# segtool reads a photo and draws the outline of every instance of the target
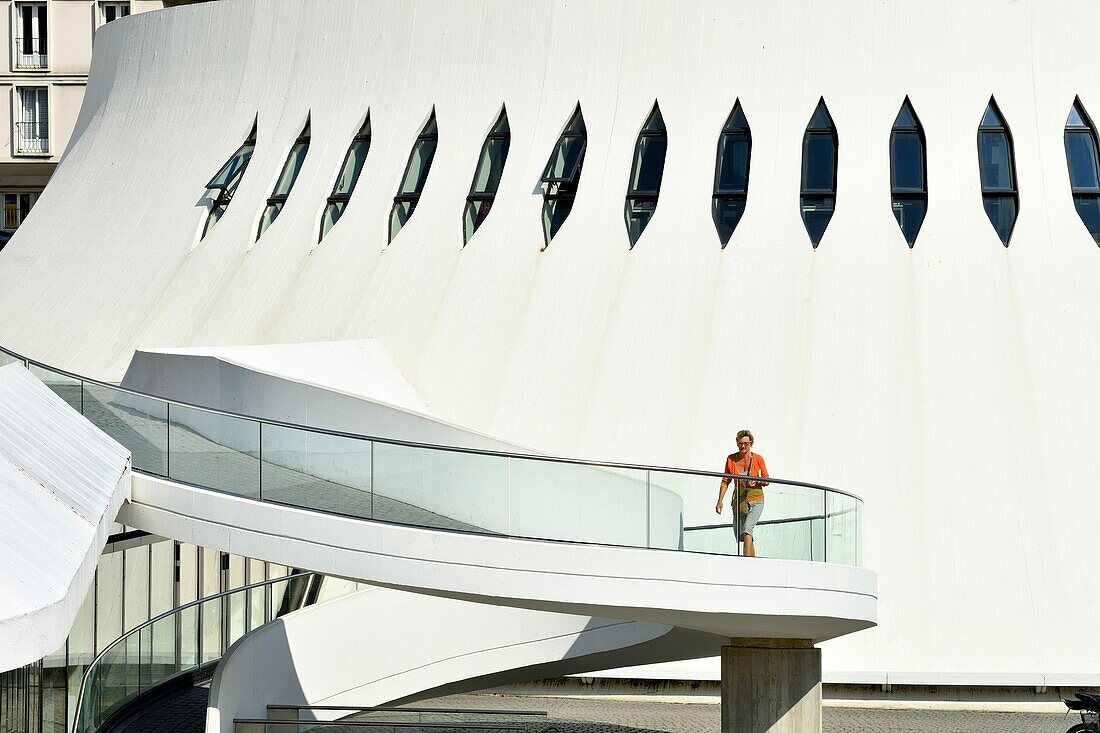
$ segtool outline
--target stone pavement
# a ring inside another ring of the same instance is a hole
[[[642,700],[579,699],[514,695],[466,694],[439,698],[414,704],[420,707],[490,709],[545,710],[549,716],[547,723],[561,733],[718,733],[720,726],[719,705],[703,703],[671,703]],[[897,710],[872,710],[826,707],[824,711],[824,732],[830,733],[1065,733],[1079,718],[1055,714]]]

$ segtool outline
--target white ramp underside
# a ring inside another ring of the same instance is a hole
[[[96,563],[119,507],[130,497],[130,452],[90,423],[18,363],[0,367],[0,670],[9,670],[42,658],[62,645],[94,577]]]

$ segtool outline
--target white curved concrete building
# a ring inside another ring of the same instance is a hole
[[[155,377],[172,359],[131,360],[138,349],[219,356],[236,367],[365,402],[404,406],[426,421],[550,454],[718,470],[740,426],[751,427],[773,474],[845,488],[866,499],[864,562],[880,576],[878,628],[824,645],[825,677],[867,683],[1082,684],[1095,683],[1100,651],[1079,642],[1078,630],[1091,628],[1098,591],[1075,583],[1073,565],[1089,555],[1100,460],[1089,439],[1100,402],[1096,381],[1100,252],[1074,204],[1091,196],[1067,167],[1067,120],[1074,104],[1100,115],[1100,83],[1091,70],[1088,30],[1100,26],[1100,8],[1086,2],[912,3],[559,3],[454,2],[444,17],[431,3],[335,0],[224,1],[128,18],[100,31],[84,106],[66,156],[34,211],[0,257],[0,344],[57,366],[183,398]],[[724,248],[712,218],[717,142],[738,101],[753,140],[744,213]],[[544,168],[579,103],[587,143],[572,210],[547,247],[543,234]],[[623,217],[636,147],[656,102],[668,141],[654,214],[633,246]],[[921,184],[893,196],[926,201],[927,213],[911,247],[892,211],[892,129],[906,98],[920,124]],[[511,138],[491,211],[466,243],[462,220],[483,145],[504,108]],[[391,216],[413,148],[434,117],[437,145],[413,214],[392,239]],[[343,215],[319,243],[321,223],[349,147],[370,113],[370,148]],[[206,186],[256,126],[255,149],[221,219],[203,235],[212,204]],[[246,397],[216,391],[219,369],[181,390],[227,410]],[[348,430],[357,408],[310,412],[303,402],[293,420]],[[829,155],[828,137],[837,142],[835,178],[819,187],[803,153]],[[803,219],[831,203],[836,210],[814,247]],[[283,408],[274,387],[246,411],[266,417]],[[998,231],[985,211],[1004,199],[1018,211]],[[806,132],[822,100],[833,127]],[[298,173],[287,193],[283,166],[296,146]],[[328,342],[371,342],[369,359]],[[363,372],[384,375],[361,389],[346,384]],[[277,374],[288,352],[293,343],[295,374]],[[415,439],[428,429],[410,422],[399,437]],[[269,204],[280,212],[257,238]]]

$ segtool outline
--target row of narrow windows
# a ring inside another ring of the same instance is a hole
[[[906,97],[890,131],[891,208],[906,242],[913,248],[927,212],[928,200],[926,143],[923,128],[910,102]],[[800,211],[811,244],[817,248],[835,212],[839,142],[837,129],[822,98],[811,117],[803,138]],[[977,142],[983,208],[1002,243],[1007,247],[1018,216],[1019,202],[1011,133],[993,97],[980,120]],[[749,124],[739,102],[735,102],[718,138],[711,213],[723,247],[728,243],[747,206],[752,139]],[[655,212],[659,199],[667,146],[667,132],[659,106],[656,102],[638,134],[623,211],[631,248],[638,241]],[[549,244],[572,210],[583,165],[588,135],[579,103],[558,139],[540,178],[544,197],[542,220],[545,245]],[[1074,100],[1065,128],[1065,146],[1075,209],[1094,239],[1100,245],[1100,145],[1095,127],[1078,98]],[[483,144],[462,216],[464,242],[468,242],[491,211],[508,155],[511,134],[506,111],[503,107]],[[388,234],[391,243],[416,210],[438,146],[438,128],[434,107],[426,124],[416,138],[390,212]],[[353,137],[322,215],[318,242],[334,227],[346,210],[369,152],[371,135],[369,111],[357,134]],[[203,232],[204,238],[228,208],[256,147],[256,123],[246,140],[207,185],[208,215]],[[256,235],[257,241],[282,212],[311,145],[308,117],[287,157],[261,217]]]

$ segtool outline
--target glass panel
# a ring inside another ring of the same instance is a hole
[[[226,648],[246,633],[247,593],[234,593],[227,598],[227,631]],[[233,554],[229,555],[228,584],[229,589],[240,588],[246,584],[245,569],[245,558]]]
[[[339,176],[333,190],[333,195],[340,194],[350,195],[354,189],[366,160],[370,145],[370,138],[353,141],[349,149]]]
[[[0,350],[0,367],[11,363],[21,363],[20,361],[6,352]]]
[[[203,234],[203,238],[207,234],[220,219],[227,209],[227,204],[214,204],[211,209],[204,227]]]
[[[94,658],[94,628],[95,596],[94,589],[90,589],[76,616],[68,638],[68,665],[73,666],[89,665]]]
[[[64,644],[59,655],[52,655],[43,659],[42,674],[42,705],[41,709],[42,721],[41,733],[66,733],[67,718],[66,714],[67,696],[67,677],[65,663]]]
[[[639,138],[636,149],[634,162],[632,170],[630,192],[637,193],[655,194],[659,192],[662,177],[667,145],[667,137],[663,135],[647,135]]]
[[[1074,197],[1074,203],[1080,217],[1096,241],[1100,244],[1100,196],[1093,195],[1089,196],[1079,195]]]
[[[81,399],[82,393],[80,380],[67,376],[46,368],[31,364],[29,368],[32,374],[45,384],[48,388],[64,400],[71,407],[79,412],[81,408]]]
[[[809,237],[815,246],[819,243],[834,212],[834,199],[830,197],[802,197],[801,201],[802,215]]]
[[[243,172],[243,170],[249,163],[255,148],[254,142],[245,142],[234,154],[208,184],[207,188],[225,187],[238,172]]]
[[[892,186],[894,190],[911,190],[922,191],[924,187],[924,158],[923,145],[919,134],[915,132],[894,132],[891,137],[891,155],[893,179]]]
[[[289,194],[304,162],[309,149],[309,139],[295,143],[292,147],[280,176],[272,193],[272,197],[277,196],[285,196]]]
[[[626,203],[625,211],[628,233],[632,245],[637,242],[655,212],[656,202],[651,200],[643,201],[628,199]]]
[[[346,208],[348,202],[342,201],[330,202],[326,207],[322,217],[321,231],[320,238],[323,239],[335,224],[340,219]]]
[[[251,498],[259,498],[259,422],[173,405],[169,406],[169,441],[170,447],[169,478],[191,484],[215,489]]]
[[[170,540],[151,544],[151,570],[150,617],[156,617],[174,608],[174,573],[175,543]],[[174,657],[177,619],[173,616],[170,623],[166,620],[152,625],[147,641],[142,650],[144,657],[155,665],[168,664]]]
[[[742,199],[713,199],[713,218],[723,246],[729,241],[746,207],[746,201]]]
[[[747,191],[747,183],[749,168],[750,141],[748,137],[743,135],[723,135],[719,143],[719,172],[716,187],[716,193],[742,193]]]
[[[656,104],[642,131],[644,132],[659,132],[664,133],[665,127],[662,115],[658,106]]]
[[[252,630],[266,623],[265,612],[265,587],[259,587],[248,592],[248,629]],[[266,563],[260,560],[250,559],[248,563],[248,584],[254,584],[266,580]]]
[[[573,206],[574,197],[562,197],[551,199],[545,199],[543,209],[543,224],[545,245],[548,245],[568,216]]]
[[[858,551],[859,503],[855,498],[833,492],[827,492],[826,497],[825,546],[825,560],[829,562],[857,566],[859,558]]]
[[[1011,196],[992,196],[986,195],[984,199],[984,207],[989,218],[1003,243],[1007,246],[1017,216],[1015,199]]]
[[[919,128],[919,124],[909,103],[906,101],[902,106],[894,122],[894,128],[907,127]]]
[[[464,211],[463,219],[464,241],[468,242],[471,237],[487,216],[492,206],[493,201],[490,199],[484,200],[468,201]]]
[[[910,246],[914,243],[926,212],[926,202],[922,199],[900,199],[894,198],[892,206],[893,212],[906,239]]]
[[[347,438],[309,431],[265,425],[262,434],[262,499],[291,505],[367,518],[372,516],[371,502],[372,445],[370,441]]]
[[[1012,168],[1010,143],[1005,132],[979,132],[980,169],[982,185],[984,190],[1000,190],[1011,191],[1014,187]]]
[[[194,545],[182,543],[178,544],[179,553],[179,605],[184,605],[199,598],[199,571],[198,548]],[[184,666],[195,666],[198,662],[198,639],[199,631],[197,606],[180,612],[178,621],[180,641],[180,664]]]
[[[822,191],[831,192],[835,190],[837,145],[832,136],[823,134],[809,134],[804,137],[803,191]]]
[[[544,172],[543,181],[574,181],[578,173],[586,145],[586,138],[578,136],[572,136],[561,139]]]
[[[99,654],[112,642],[122,635],[122,553],[111,553],[100,556],[96,577],[96,650]]]
[[[505,505],[509,513],[507,533],[514,536],[644,547],[647,541],[647,484],[645,471],[568,464],[526,459],[507,459],[505,480],[509,488]]]
[[[980,124],[982,126],[1003,127],[1004,125],[1003,121],[992,102],[987,106]]]
[[[474,193],[495,193],[499,185],[509,148],[509,138],[491,138],[486,141],[475,174],[471,190]]]
[[[223,633],[224,623],[222,598],[212,598],[199,605],[200,624],[200,644],[199,663],[203,664],[218,659],[223,651]],[[200,548],[201,564],[201,596],[206,597],[216,595],[221,589],[221,552],[207,548]]]
[[[738,101],[733,110],[724,127],[724,131],[734,132],[735,131],[748,130],[748,125],[747,120]]]
[[[826,107],[823,102],[819,102],[808,126],[809,129],[832,129],[834,126]]]
[[[508,464],[505,458],[379,443],[374,443],[374,486],[373,510],[375,519],[438,528],[506,534],[508,530]]]
[[[410,157],[406,173],[401,186],[399,192],[406,195],[421,193],[430,169],[436,150],[438,141],[434,139],[420,139],[416,143]]]
[[[124,631],[128,632],[140,624],[149,620],[150,589],[149,585],[150,563],[150,546],[145,546],[124,550],[124,591],[125,589],[123,616],[124,622]]]
[[[1097,170],[1097,154],[1096,145],[1091,132],[1087,131],[1066,131],[1065,136],[1065,144],[1071,184],[1074,189],[1095,189],[1100,188],[1100,181]]]
[[[111,388],[84,382],[83,389],[83,413],[91,422],[131,451],[135,469],[162,476],[167,474],[167,403],[156,399],[132,394]]]
[[[415,209],[415,202],[407,201],[396,201],[391,211],[389,240],[392,242],[394,238],[411,216]]]
[[[1090,126],[1086,122],[1083,114],[1077,103],[1074,103],[1071,108],[1066,124],[1067,127],[1078,127],[1089,128]]]
[[[277,219],[284,206],[284,202],[276,202],[278,203],[269,204],[265,209],[258,228],[257,241],[270,225]]]

